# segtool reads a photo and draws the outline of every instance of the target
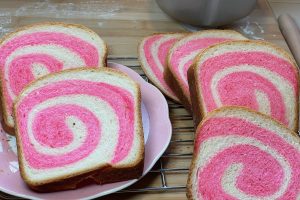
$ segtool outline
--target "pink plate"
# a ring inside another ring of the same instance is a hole
[[[73,190],[49,193],[37,193],[29,189],[20,177],[17,160],[15,138],[6,134],[2,129],[1,124],[0,127],[0,190],[9,194],[30,199],[88,199],[103,196],[118,191],[133,184],[138,181],[138,179],[109,184],[101,185],[92,184],[75,190]],[[134,71],[122,65],[114,63],[108,63],[109,67],[123,71],[140,84],[142,96],[142,113],[145,138],[145,158],[143,175],[147,174],[166,149],[170,142],[172,130],[169,115],[168,106],[166,100],[159,90],[145,81]]]

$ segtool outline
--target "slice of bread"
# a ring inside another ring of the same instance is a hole
[[[1,91],[2,109],[4,121],[4,127],[9,133],[13,134],[14,128],[14,123],[12,115],[12,108],[15,98],[26,85],[36,79],[47,74],[67,69],[86,66],[101,67],[106,66],[107,47],[103,40],[93,31],[81,25],[69,24],[58,22],[47,22],[23,27],[5,36],[0,42],[0,65]]]
[[[264,199],[298,199],[300,188],[300,141],[298,135],[266,115],[258,113],[249,109],[238,107],[224,107],[208,114],[199,125],[196,132],[194,151],[187,186],[187,196],[189,200],[204,199],[255,199],[259,200]]]
[[[168,55],[167,62],[167,68],[164,75],[165,79],[169,86],[173,89],[180,100],[187,110],[191,111],[191,102],[189,89],[187,76],[187,72],[197,54],[198,54],[206,48],[214,44],[230,40],[243,40],[247,39],[239,33],[235,31],[231,30],[206,30],[193,33],[186,36],[177,41],[170,50]]]
[[[67,189],[73,189],[88,179],[100,184],[137,178],[141,176],[143,171],[144,145],[141,112],[141,97],[139,85],[126,75],[118,71],[107,68],[92,69],[84,68],[71,69],[45,76],[37,80],[25,88],[18,97],[14,106],[14,113],[16,125],[16,134],[18,150],[18,154],[21,176],[30,188],[39,191],[49,191]]]
[[[271,116],[294,131],[298,131],[298,114],[299,92],[299,71],[293,58],[286,52],[282,49],[269,43],[262,41],[232,41],[213,46],[205,50],[196,58],[195,62],[188,72],[193,108],[195,124],[199,123],[202,116],[211,111],[222,106],[234,105],[235,106],[244,106]]]
[[[169,50],[174,43],[180,38],[184,36],[184,34],[178,33],[166,33],[162,34],[154,34],[144,38],[141,42],[139,46],[139,51],[138,49],[140,63],[143,70],[147,76],[152,82],[155,85],[166,95],[175,101],[180,102],[178,98],[171,88],[168,85],[165,81],[163,76],[166,66],[166,60]]]

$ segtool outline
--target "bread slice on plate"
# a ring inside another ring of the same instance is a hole
[[[1,91],[2,109],[4,121],[3,125],[7,132],[13,134],[14,130],[14,123],[12,113],[13,102],[24,87],[31,82],[36,79],[47,74],[67,69],[86,66],[91,67],[102,67],[106,65],[107,47],[103,40],[93,31],[81,25],[69,24],[58,22],[46,22],[23,27],[3,37],[0,42],[0,65]]]
[[[191,104],[190,95],[187,77],[187,72],[197,54],[198,54],[206,48],[214,44],[230,40],[243,40],[248,39],[244,37],[244,36],[237,32],[232,30],[206,30],[193,33],[186,36],[177,41],[170,50],[168,55],[167,62],[167,68],[164,75],[166,81],[172,90],[174,90],[180,101],[184,105],[187,110],[191,111]]]
[[[174,43],[180,38],[186,34],[180,33],[162,33],[160,34],[155,34],[145,37],[141,42],[139,46],[139,59],[141,63],[141,66],[143,70],[152,83],[158,87],[163,93],[178,103],[180,101],[174,92],[168,85],[165,81],[163,76],[166,66],[166,60],[169,50]]]
[[[298,114],[299,92],[299,71],[293,58],[284,50],[270,43],[262,41],[232,41],[213,46],[207,49],[200,54],[191,68],[188,73],[193,106],[194,119],[197,125],[203,116],[217,108],[230,105],[237,106],[244,106],[271,116],[294,131],[298,131]]]
[[[299,197],[300,181],[300,141],[298,135],[266,115],[245,108],[235,107],[226,107],[214,111],[206,116],[199,125],[196,132],[194,151],[187,186],[187,196],[189,200],[232,199],[255,199],[259,200],[264,199],[296,199]]]
[[[118,71],[106,68],[94,69],[81,68],[68,70],[42,77],[25,88],[18,97],[14,106],[14,111],[19,162],[21,175],[30,188],[39,191],[51,191],[69,189],[73,189],[88,181],[93,181],[99,184],[115,182],[138,178],[143,174],[144,143],[141,114],[141,97],[139,85],[126,75]]]

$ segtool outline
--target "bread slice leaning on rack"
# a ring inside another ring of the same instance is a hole
[[[162,92],[173,100],[179,102],[178,98],[172,89],[167,84],[164,79],[164,72],[167,66],[167,56],[170,49],[175,42],[186,34],[180,33],[160,33],[154,34],[146,37],[142,40],[139,46],[139,59],[141,63],[141,66],[143,70],[152,83],[158,87]]]
[[[169,51],[167,61],[167,67],[165,71],[164,76],[165,80],[169,86],[175,93],[181,102],[189,112],[192,110],[191,101],[187,76],[187,72],[193,62],[194,58],[201,52],[206,48],[212,45],[222,42],[230,40],[244,40],[248,39],[241,34],[235,31],[231,30],[205,30],[186,35],[176,42]]]
[[[224,106],[244,106],[268,115],[280,122],[292,130],[297,131],[298,127],[299,81],[299,70],[293,58],[284,50],[268,42],[246,40],[248,41],[232,41],[213,46],[203,51],[197,58],[188,72],[195,124],[198,124],[203,116],[215,109]]]

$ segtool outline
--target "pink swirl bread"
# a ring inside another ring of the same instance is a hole
[[[140,177],[143,170],[144,144],[141,114],[141,98],[139,86],[125,74],[108,68],[92,69],[81,69],[68,70],[52,74],[37,80],[25,88],[18,97],[14,106],[14,110],[19,161],[21,174],[26,183],[33,189],[40,191],[49,191],[75,188],[88,179],[100,184],[121,181]]]
[[[13,133],[14,123],[12,115],[12,110],[13,102],[20,92],[27,84],[36,79],[49,73],[57,72],[66,69],[86,66],[103,67],[106,63],[107,48],[103,40],[95,33],[91,30],[81,25],[67,24],[55,22],[48,22],[46,23],[36,24],[29,26],[23,27],[12,33],[5,36],[0,42],[0,68],[2,107],[4,118],[4,126],[8,132]]]
[[[300,189],[300,141],[298,136],[293,132],[274,120],[267,116],[244,108],[234,107],[225,107],[210,113],[199,125],[196,132],[194,152],[187,185],[187,195],[189,200],[198,200],[225,199],[230,200],[239,199],[243,200],[248,199],[258,199],[256,200],[269,199],[294,200],[299,199]]]
[[[169,50],[174,43],[180,38],[184,36],[184,34],[176,33],[168,33],[164,34],[155,34],[144,38],[139,46],[139,59],[141,63],[141,67],[147,76],[152,82],[154,84],[166,95],[178,103],[180,101],[174,92],[168,85],[165,81],[163,76],[166,66],[166,60]]]
[[[299,71],[293,59],[283,50],[269,43],[261,41],[232,41],[208,48],[198,56],[195,62],[189,72],[189,79],[192,98],[194,118],[197,125],[200,121],[202,116],[211,111],[219,107],[229,105],[240,106],[244,106],[271,116],[294,131],[298,130],[299,75]]]
[[[231,30],[206,30],[190,34],[182,38],[176,42],[170,50],[168,55],[167,62],[167,68],[165,71],[164,77],[166,81],[170,87],[176,94],[185,108],[191,111],[191,102],[188,81],[187,76],[187,72],[197,54],[198,54],[204,49],[214,44],[230,40],[243,40],[247,39],[239,33],[235,31]]]

